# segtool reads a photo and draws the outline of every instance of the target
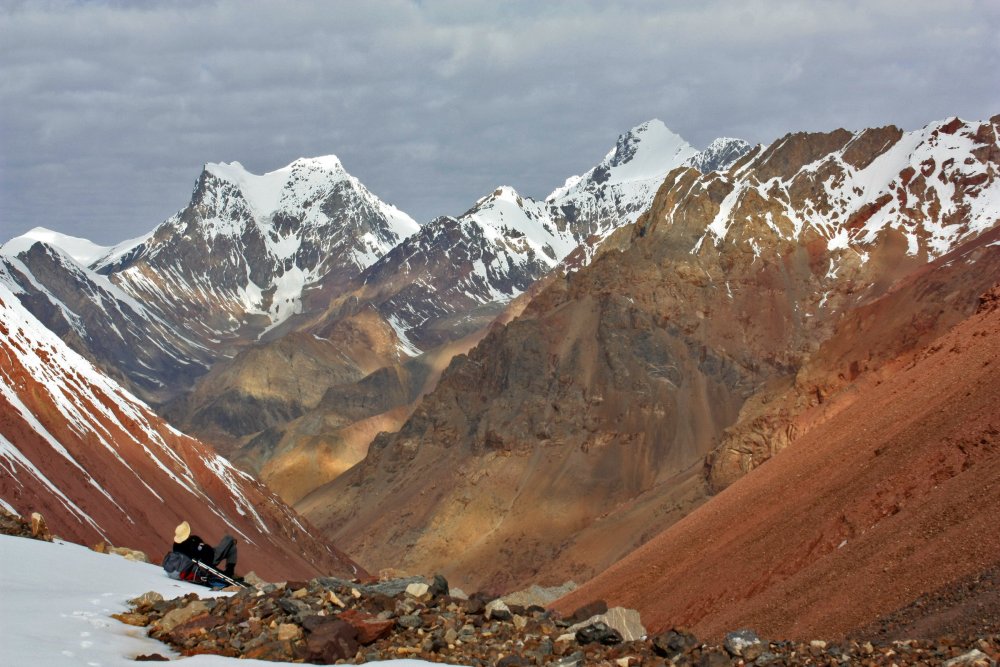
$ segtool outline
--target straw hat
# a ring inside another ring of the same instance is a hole
[[[175,530],[174,543],[181,543],[188,539],[191,533],[190,525],[187,521],[183,521]]]

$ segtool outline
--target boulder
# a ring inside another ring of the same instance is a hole
[[[47,541],[52,541],[52,536],[44,518],[39,512],[33,512],[30,517],[31,527],[31,536],[37,539]]]
[[[569,581],[560,586],[550,587],[541,587],[536,584],[525,589],[504,595],[501,599],[508,605],[516,605],[525,607],[536,606],[545,607],[577,588],[577,583]]]
[[[597,623],[603,623],[617,631],[625,641],[635,641],[643,638],[646,634],[646,629],[642,624],[638,611],[621,607],[615,607],[593,616],[584,621],[574,624],[566,632],[575,632],[583,627]]]
[[[966,653],[946,661],[942,663],[942,667],[996,667],[997,663],[987,655],[978,649],[974,649]]]
[[[623,639],[622,635],[616,630],[603,622],[598,621],[587,625],[575,631],[575,638],[578,643],[584,645],[594,643],[598,643],[604,645],[613,645],[621,643]]]
[[[350,624],[357,632],[356,640],[363,645],[368,645],[391,634],[396,622],[391,619],[380,619],[366,612],[354,609],[350,609],[339,613],[338,618]]]
[[[150,562],[147,556],[144,552],[124,547],[110,547],[109,551],[104,552],[123,557],[127,560],[138,562],[148,563]]]
[[[277,637],[279,641],[284,641],[295,640],[301,638],[303,634],[302,627],[294,623],[279,623],[277,629]]]
[[[358,650],[357,631],[348,623],[337,618],[327,617],[310,617],[314,618],[325,618],[324,622],[314,622],[306,640],[306,645],[310,661],[319,662],[323,664],[331,664],[337,660],[350,659],[354,657]]]
[[[128,601],[130,604],[137,607],[141,606],[151,605],[164,600],[163,596],[158,591],[149,591]]]
[[[652,640],[652,649],[658,655],[667,659],[671,659],[681,654],[685,653],[698,646],[700,643],[694,635],[685,629],[678,628],[674,628],[656,636]]]
[[[743,657],[745,652],[749,647],[761,644],[761,640],[753,630],[747,629],[742,629],[728,633],[725,637],[723,644],[728,653],[735,657]]]
[[[269,583],[258,576],[255,572],[251,571],[244,575],[244,582],[256,588],[261,588]]]
[[[429,588],[429,592],[432,598],[437,598],[449,595],[449,585],[447,580],[443,575],[437,574],[434,577],[433,581]]]
[[[164,633],[169,633],[176,627],[184,623],[198,615],[205,613],[209,610],[208,604],[200,600],[195,600],[182,607],[170,611],[154,625],[154,630]]]
[[[416,582],[408,585],[405,590],[406,594],[415,598],[420,598],[426,594],[430,588],[428,584],[421,582]]]
[[[511,620],[513,616],[508,606],[504,603],[502,599],[494,599],[485,606],[485,615],[487,619],[507,620]]]

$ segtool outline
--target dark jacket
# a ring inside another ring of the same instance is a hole
[[[214,557],[214,548],[206,543],[197,535],[191,534],[186,540],[180,543],[174,543],[172,550],[183,554],[194,560],[207,564],[212,564]]]

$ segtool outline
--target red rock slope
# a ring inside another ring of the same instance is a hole
[[[169,427],[146,406],[94,368],[30,315],[7,289],[0,287],[0,504],[21,514],[40,510],[53,532],[66,539],[90,545],[100,540],[140,549],[156,560],[169,548],[175,526],[185,518],[207,541],[216,541],[228,531],[237,538],[240,550],[240,571],[255,570],[265,578],[282,579],[328,574],[351,575],[362,572],[349,558],[313,535],[314,531],[262,484],[238,470],[201,443]]]
[[[563,611],[595,598],[639,609],[648,628],[687,625],[701,637],[717,637],[731,629],[748,626],[769,637],[798,638],[839,635],[874,620],[947,583],[986,569],[1000,558],[1000,308],[1000,286],[983,295],[979,310],[913,358],[872,374],[841,397],[829,416],[780,454],[557,604]]]

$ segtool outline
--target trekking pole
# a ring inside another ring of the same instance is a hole
[[[230,585],[237,586],[243,588],[249,588],[247,584],[238,582],[224,574],[215,568],[199,561],[195,560],[194,562],[197,566],[205,568],[210,573]]]

